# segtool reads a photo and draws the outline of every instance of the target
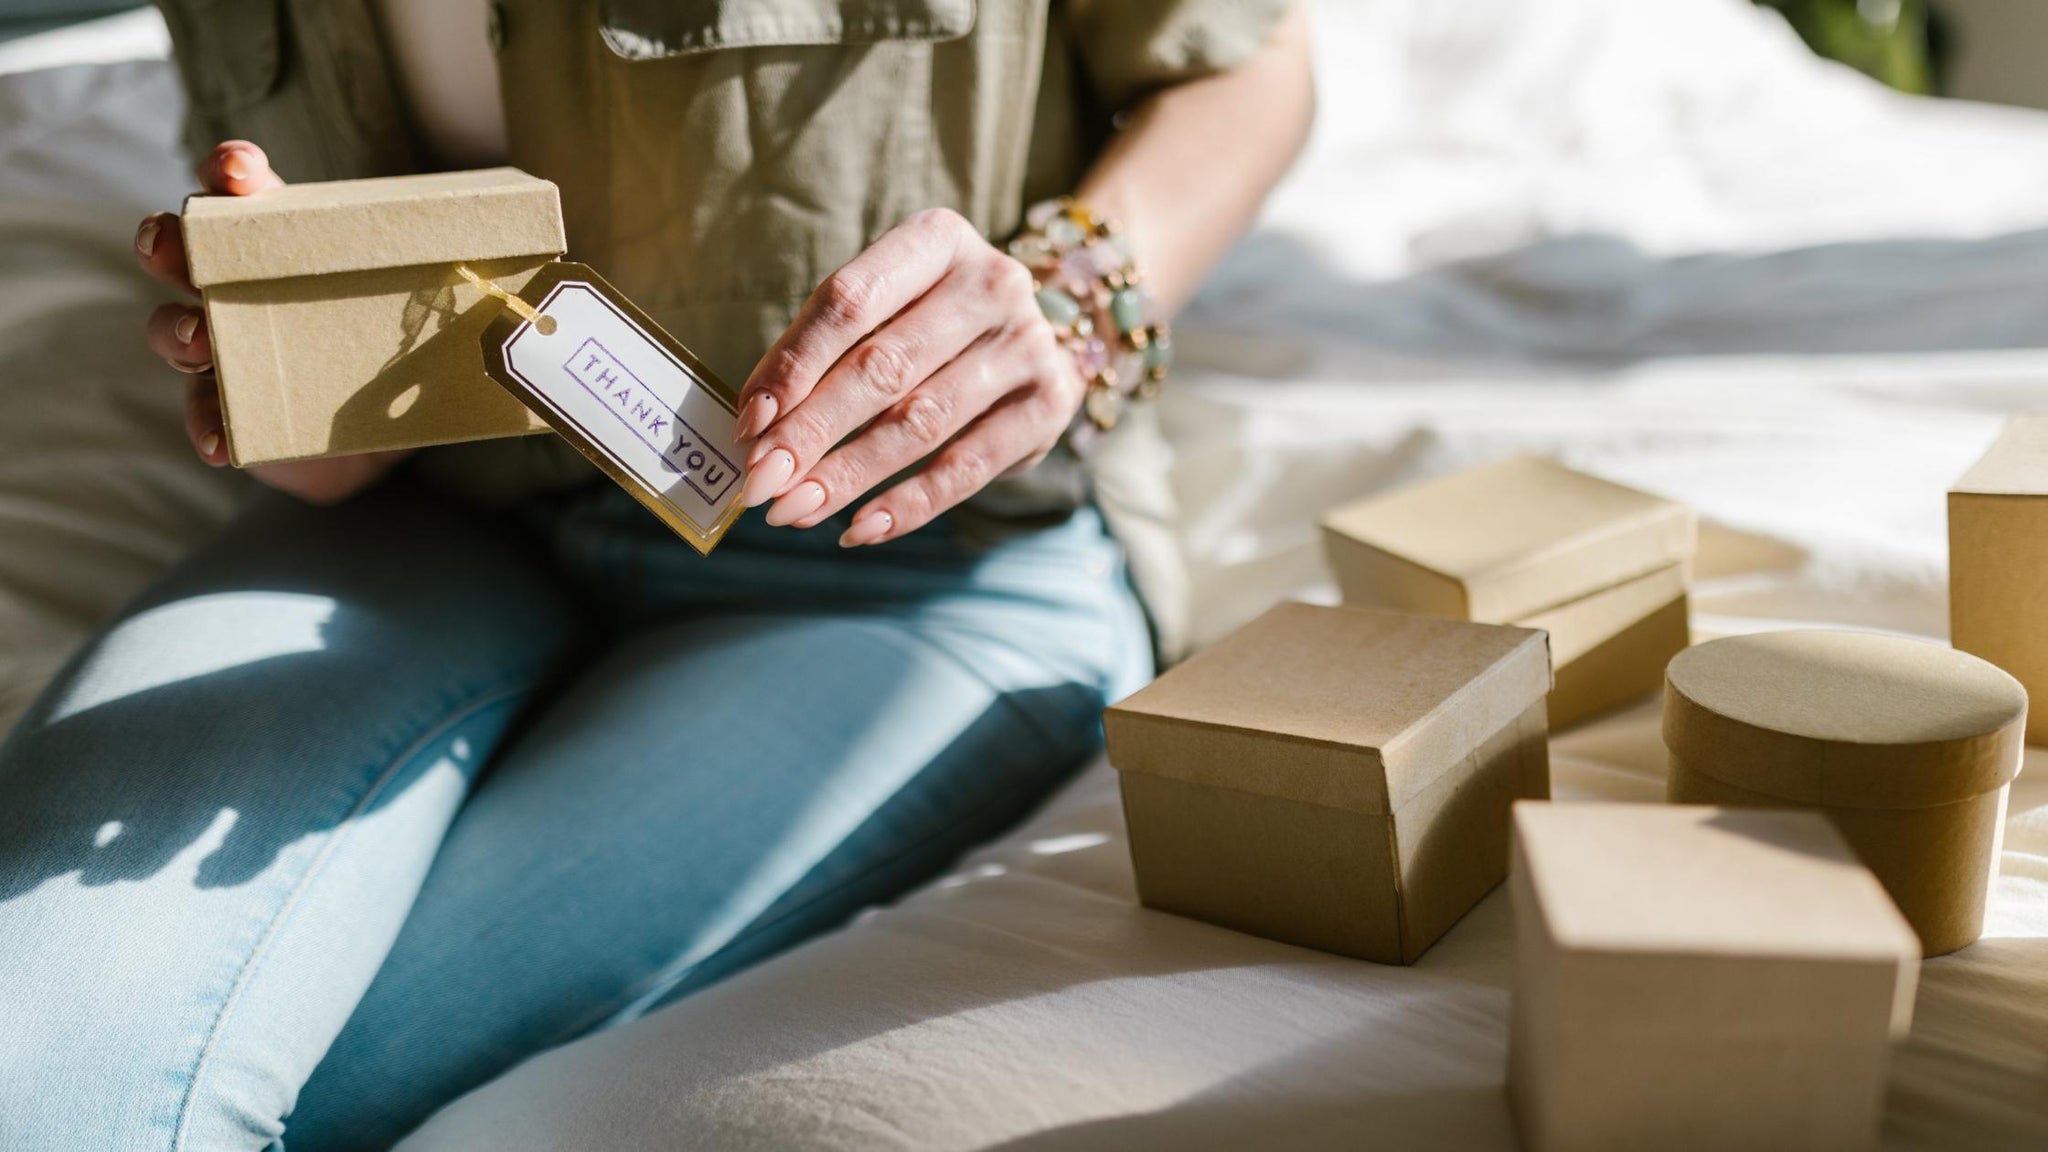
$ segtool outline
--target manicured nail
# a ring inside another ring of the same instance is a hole
[[[870,509],[864,511],[856,517],[839,541],[841,547],[849,548],[877,543],[886,537],[894,528],[893,515],[886,510]]]
[[[817,511],[825,502],[826,494],[821,484],[815,481],[806,481],[795,488],[769,508],[765,518],[771,526],[786,526],[804,518]]]
[[[199,375],[212,370],[213,362],[208,360],[193,362],[174,359],[168,362],[175,370],[188,375]]]
[[[174,323],[174,335],[181,344],[190,344],[196,332],[200,316],[196,313],[188,313]]]
[[[751,441],[765,431],[776,415],[779,405],[772,394],[760,393],[750,399],[740,413],[735,430],[735,438],[741,442]]]
[[[249,162],[241,150],[232,150],[223,155],[219,165],[223,177],[232,180],[244,180],[250,176]]]
[[[200,450],[203,457],[211,461],[220,447],[221,438],[219,432],[209,432],[200,440]]]
[[[741,499],[745,507],[755,507],[780,494],[793,476],[795,462],[792,454],[787,449],[773,448],[757,463],[750,462]]]
[[[160,229],[160,220],[152,215],[142,223],[136,235],[135,247],[140,256],[147,258],[152,254]]]

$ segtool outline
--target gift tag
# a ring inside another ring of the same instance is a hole
[[[733,443],[736,394],[683,346],[586,265],[561,260],[542,267],[515,298],[461,268],[457,269],[507,305],[482,336],[486,371],[701,553],[708,553],[741,512],[742,455]]]

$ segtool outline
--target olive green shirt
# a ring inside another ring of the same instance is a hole
[[[1072,189],[1123,109],[1156,87],[1234,66],[1263,42],[1287,0],[495,0],[490,13],[512,164],[559,184],[571,256],[594,266],[729,381],[740,383],[816,284],[902,218],[927,206],[953,207],[991,238],[1014,233],[1028,204]],[[160,0],[190,97],[188,143],[197,151],[234,137],[256,141],[288,182],[411,173],[431,166],[383,44],[372,0]],[[1127,548],[1166,655],[1178,650],[1183,607],[1164,454],[1148,412],[1113,434],[1084,466],[1062,451],[1026,475],[990,486],[964,515],[985,520],[1062,514],[1092,495]],[[431,449],[421,467],[474,494],[504,497],[588,480],[595,472],[553,437]]]

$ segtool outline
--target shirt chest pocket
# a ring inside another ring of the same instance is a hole
[[[896,41],[941,41],[967,36],[975,20],[975,0],[647,0],[600,0],[604,39],[614,53],[628,60],[656,59],[722,49],[782,46],[875,44]]]

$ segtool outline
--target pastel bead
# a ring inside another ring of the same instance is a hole
[[[1098,338],[1090,338],[1075,349],[1074,353],[1077,366],[1084,377],[1092,379],[1110,366],[1110,352],[1105,343]]]
[[[1170,366],[1172,359],[1172,347],[1170,337],[1163,331],[1157,331],[1142,351],[1142,363],[1147,370],[1162,370]]]
[[[1013,242],[1009,248],[1012,256],[1028,265],[1037,266],[1051,259],[1057,251],[1043,235],[1026,235]]]
[[[1071,295],[1057,289],[1048,287],[1038,289],[1035,296],[1042,313],[1057,328],[1071,327],[1081,314],[1081,306]]]
[[[1137,288],[1124,288],[1114,292],[1110,299],[1110,315],[1119,332],[1130,333],[1144,324],[1144,298]]]

